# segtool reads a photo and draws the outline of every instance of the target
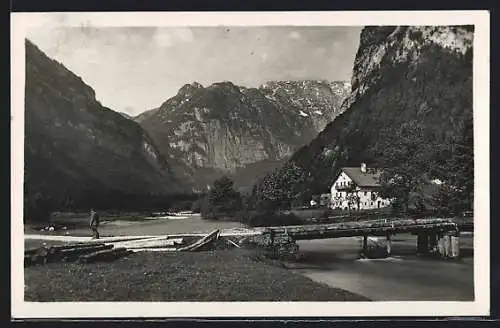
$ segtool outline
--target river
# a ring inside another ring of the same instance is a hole
[[[288,267],[316,281],[335,287],[339,287],[364,296],[374,301],[474,301],[473,254],[473,240],[472,235],[465,235],[461,237],[461,250],[463,257],[459,260],[448,260],[424,258],[415,255],[416,245],[416,237],[409,234],[401,234],[394,237],[392,247],[392,256],[385,259],[358,259],[361,242],[359,238],[344,238],[320,240],[299,241],[299,248],[304,257],[299,263],[287,263]]]

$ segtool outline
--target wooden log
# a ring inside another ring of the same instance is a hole
[[[64,245],[52,246],[48,248],[50,252],[55,252],[63,250],[79,248],[88,248],[97,247],[105,245],[104,243],[98,242],[90,242],[86,243],[77,243]]]
[[[55,258],[60,259],[65,262],[75,261],[76,260],[82,255],[91,253],[104,250],[108,250],[113,248],[113,245],[101,245],[103,246],[89,247],[79,248],[65,249],[55,253],[54,256]]]
[[[34,264],[45,264],[49,261],[47,261],[47,257],[43,255],[39,254],[35,254],[31,256],[31,263]]]
[[[132,253],[132,251],[125,248],[117,248],[113,249],[109,249],[97,251],[92,253],[80,256],[78,260],[83,263],[90,263],[100,261],[110,261],[118,258]]]
[[[228,243],[236,247],[236,248],[240,248],[241,247],[230,239],[228,237],[227,241]]]
[[[203,237],[194,243],[190,245],[185,246],[178,249],[180,251],[194,251],[198,250],[202,248],[208,244],[214,241],[218,238],[220,232],[218,229],[213,231],[207,235]]]
[[[26,254],[24,255],[32,255],[36,253],[37,252],[39,248],[32,248],[30,249],[25,249],[24,253]]]

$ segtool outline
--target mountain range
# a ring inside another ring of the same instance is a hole
[[[160,151],[171,161],[177,175],[188,181],[194,188],[202,189],[216,178],[225,175],[233,176],[237,187],[248,189],[262,176],[288,159],[297,149],[311,141],[320,131],[340,113],[340,105],[350,91],[350,83],[341,81],[336,82],[307,80],[305,81],[272,81],[264,84],[258,88],[246,88],[227,81],[213,84],[205,87],[196,82],[184,85],[175,96],[167,100],[157,108],[145,112],[134,118],[151,136],[158,146]]]

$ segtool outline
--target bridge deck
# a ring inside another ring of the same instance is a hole
[[[278,234],[282,234],[286,233],[296,240],[319,239],[347,237],[370,235],[373,236],[384,236],[389,234],[426,231],[438,233],[439,232],[458,231],[457,224],[450,219],[433,218],[435,219],[400,219],[354,222],[348,222],[329,224],[306,225],[298,226],[283,226],[269,227],[264,230],[269,233]]]

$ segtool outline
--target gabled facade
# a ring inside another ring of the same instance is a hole
[[[333,209],[353,209],[357,210],[382,208],[390,205],[391,200],[380,197],[379,193],[380,189],[379,179],[380,175],[380,171],[373,169],[368,169],[364,163],[359,167],[345,167],[341,169],[340,173],[331,188],[331,200],[330,207]]]

